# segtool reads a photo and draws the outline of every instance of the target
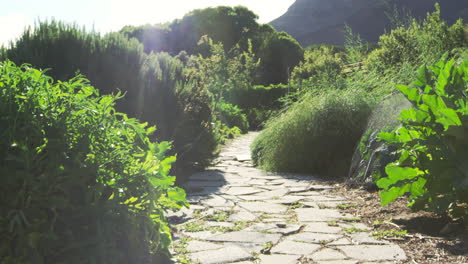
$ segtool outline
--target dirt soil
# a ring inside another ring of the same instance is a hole
[[[391,204],[384,207],[380,206],[380,198],[377,191],[371,192],[361,189],[351,188],[342,183],[337,183],[338,188],[330,191],[335,194],[339,194],[354,202],[341,210],[360,216],[363,222],[374,228],[375,235],[379,235],[386,239],[398,244],[406,253],[408,257],[407,263],[468,263],[468,228],[456,223],[451,222],[449,219],[426,212],[413,212],[406,206],[407,202],[407,198],[400,198]]]

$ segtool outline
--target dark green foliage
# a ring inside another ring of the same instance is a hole
[[[232,90],[228,96],[231,102],[237,105],[243,109],[259,108],[266,109],[279,109],[282,105],[279,99],[287,95],[288,91],[290,90],[287,85],[280,84],[278,85],[272,85],[268,86],[258,85],[251,86],[246,89],[236,89]]]
[[[413,65],[418,65],[425,64],[430,65],[436,62],[444,53],[449,52],[456,48],[467,47],[467,43],[465,40],[464,26],[461,20],[457,21],[454,25],[448,26],[446,22],[440,18],[440,8],[436,4],[436,10],[433,14],[428,14],[426,19],[420,24],[414,20],[409,28],[401,27],[392,30],[389,34],[380,36],[379,44],[379,48],[375,50],[369,55],[368,62],[369,69],[376,70],[382,72],[389,69],[396,69],[405,63]]]
[[[181,189],[172,187],[176,177],[167,176],[176,157],[165,156],[171,145],[167,142],[153,143],[148,137],[155,129],[115,111],[114,106],[118,95],[99,96],[98,91],[88,84],[87,80],[77,77],[68,82],[55,82],[42,72],[26,66],[16,67],[10,62],[2,62],[0,66],[0,152],[0,262],[5,264],[30,263],[157,263],[156,255],[167,254],[171,236],[164,214],[164,210],[185,205],[185,194]]]
[[[130,38],[135,38],[144,44],[145,52],[168,52],[174,56],[183,50],[190,54],[200,54],[207,57],[210,53],[210,49],[205,45],[201,45],[200,40],[206,37],[212,39],[214,43],[222,43],[226,53],[239,47],[242,52],[248,52],[252,43],[252,50],[256,57],[261,59],[261,69],[256,72],[255,83],[267,85],[273,83],[287,83],[289,74],[292,70],[303,58],[303,51],[301,46],[285,32],[278,32],[269,25],[263,25],[256,22],[257,17],[253,12],[242,6],[234,7],[219,6],[219,7],[194,10],[186,15],[180,20],[176,20],[171,23],[160,25],[146,25],[138,27],[128,26],[119,31]],[[237,53],[229,53],[227,57],[236,57]]]
[[[277,85],[264,86],[260,85],[251,86],[246,89],[234,89],[229,93],[228,97],[232,103],[240,107],[244,112],[246,114],[249,125],[249,129],[256,130],[262,128],[264,123],[278,111],[284,106],[280,99],[287,95],[290,91],[294,90],[286,85],[279,84]]]
[[[440,214],[446,213],[455,218],[462,218],[468,221],[468,189],[466,163],[468,155],[468,140],[466,136],[468,131],[468,100],[466,94],[468,90],[468,60],[463,61],[462,65],[456,66],[453,59],[449,61],[443,60],[431,67],[421,67],[415,81],[409,86],[399,85],[399,89],[414,106],[410,109],[400,112],[400,118],[402,126],[390,133],[384,132],[379,134],[380,138],[386,142],[398,147],[399,160],[386,166],[387,176],[378,180],[377,185],[384,190],[380,194],[383,206],[405,194],[410,193],[410,201],[409,206],[416,210],[426,209]]]
[[[343,61],[343,54],[335,52],[334,47],[320,46],[314,49],[310,49],[306,50],[303,61],[302,61],[296,66],[292,72],[291,77],[293,81],[297,82],[301,82],[302,80],[306,80],[315,75],[319,75],[320,74],[329,76],[329,78],[335,78],[336,76],[341,74]]]
[[[342,91],[332,90],[332,91],[315,94],[308,94],[300,101],[291,106],[286,112],[269,122],[263,132],[255,141],[252,147],[252,156],[255,163],[266,170],[273,171],[313,173],[326,176],[343,176],[347,174],[352,154],[366,126],[367,119],[371,109],[372,102],[366,94],[360,91],[350,90]]]
[[[182,168],[195,165],[200,166],[207,163],[216,147],[215,137],[211,124],[212,118],[209,98],[204,91],[195,88],[191,88],[192,84],[185,84],[184,65],[180,60],[175,59],[164,53],[147,55],[143,51],[143,47],[136,39],[129,40],[120,33],[111,33],[103,37],[94,32],[86,32],[73,25],[68,25],[58,22],[39,23],[35,30],[28,29],[12,47],[6,51],[6,57],[17,63],[29,63],[40,68],[51,68],[48,72],[54,78],[60,80],[68,80],[77,72],[85,74],[92,84],[103,93],[115,93],[119,91],[125,93],[125,97],[117,103],[117,109],[130,115],[158,126],[158,130],[155,137],[161,140],[167,140],[174,141],[173,153],[177,153],[184,156],[177,161],[176,168]],[[195,145],[203,149],[194,149]]]
[[[137,38],[145,47],[145,51],[162,52],[168,52],[175,55],[184,50],[191,54],[195,54],[201,51],[198,43],[201,38],[206,35],[215,41],[223,43],[225,50],[228,51],[236,45],[240,44],[246,51],[248,47],[248,39],[252,38],[259,26],[255,20],[258,18],[253,12],[242,6],[233,7],[219,6],[219,7],[200,9],[194,10],[184,16],[183,18],[164,25],[146,25],[138,27],[126,26],[120,32],[131,38]],[[204,52],[203,55],[208,55]]]
[[[242,113],[241,109],[238,107],[234,105],[227,103],[222,103],[218,105],[219,116],[220,120],[226,124],[229,128],[235,127],[239,128],[242,133],[247,133],[249,128],[249,123],[248,123],[246,115]]]
[[[264,41],[259,50],[258,55],[261,60],[260,73],[261,79],[256,82],[265,85],[270,84],[287,83],[291,73],[296,65],[304,59],[304,52],[299,43],[285,32],[281,32],[274,34],[269,34]]]

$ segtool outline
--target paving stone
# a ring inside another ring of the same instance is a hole
[[[227,220],[233,222],[248,222],[256,220],[258,217],[257,215],[250,212],[246,210],[238,210],[238,211],[229,216]]]
[[[203,225],[205,225],[209,227],[219,227],[230,228],[236,226],[232,223],[228,222],[220,222],[206,221],[208,222],[204,222]]]
[[[314,261],[319,260],[343,260],[347,258],[348,257],[341,252],[337,250],[329,248],[326,248],[319,251],[315,252],[307,258],[314,260]]]
[[[198,204],[200,201],[201,200],[205,198],[205,196],[201,196],[197,195],[188,194],[186,198],[188,203],[191,204]]]
[[[237,196],[240,198],[245,201],[265,201],[271,198],[269,198],[269,197],[253,195],[243,195],[241,196]]]
[[[237,246],[242,248],[248,252],[257,254],[260,253],[261,250],[264,249],[264,244],[253,243],[249,243],[241,242],[243,243],[229,242],[225,242],[224,245],[227,246]]]
[[[329,243],[342,237],[342,235],[338,234],[330,234],[314,233],[302,232],[297,234],[287,237],[287,240],[290,240],[300,242],[315,243],[320,244]]]
[[[243,230],[246,231],[264,231],[278,227],[273,223],[266,223],[262,222],[264,223],[254,223],[254,224],[250,226]]]
[[[210,231],[202,231],[200,232],[182,232],[183,235],[198,239],[205,239],[221,233],[218,232],[214,233]]]
[[[332,242],[327,244],[327,246],[334,246],[349,245],[353,245],[353,244],[350,239],[344,237],[339,239],[338,239]]]
[[[406,254],[399,246],[391,244],[393,245],[362,245],[340,246],[337,247],[344,252],[348,257],[362,261],[372,261],[395,260],[406,260]]]
[[[283,222],[286,220],[283,218],[266,218],[262,220],[263,222],[268,223],[274,223]]]
[[[204,195],[208,195],[212,194],[223,193],[224,192],[223,188],[217,187],[199,187],[195,188],[188,188],[186,189],[190,194],[195,195],[199,195],[197,196]]]
[[[223,247],[223,245],[222,244],[218,244],[202,241],[194,240],[192,240],[188,242],[187,247],[186,249],[190,252],[194,253],[195,252],[203,251],[212,250],[218,249]]]
[[[327,185],[315,184],[313,184],[309,186],[310,189],[315,190],[328,190],[337,188],[335,186]]]
[[[311,207],[320,208],[337,208],[338,204],[339,205],[344,203],[341,201],[311,201],[307,201],[307,199],[305,199],[303,203],[302,201],[303,204]]]
[[[353,233],[348,236],[350,236],[352,241],[358,244],[367,244],[382,245],[391,244],[387,241],[383,240],[378,240],[371,236],[369,233],[365,232],[359,232],[357,233]]]
[[[282,214],[271,213],[267,214],[264,214],[265,217],[274,218],[280,218],[287,219],[291,217],[291,215],[287,214]]]
[[[270,199],[273,198],[280,198],[286,195],[289,191],[289,190],[285,188],[281,188],[281,189],[274,190],[272,191],[268,191],[257,193],[256,196],[258,196]]]
[[[262,264],[296,264],[298,259],[302,256],[298,255],[285,255],[274,254],[270,255],[261,255],[259,256],[260,262]]]
[[[359,262],[355,260],[326,260],[324,261],[315,261],[315,263],[320,264],[358,264]]]
[[[239,154],[241,155],[236,155],[235,158],[237,161],[242,161],[240,162],[247,161],[251,160],[251,158],[250,154],[247,155],[243,154]]]
[[[340,201],[344,202],[348,201],[346,199],[342,197],[338,197],[330,196],[321,195],[319,196],[308,196],[309,199],[313,201],[319,202],[328,201]],[[302,195],[302,193],[297,193],[297,195]]]
[[[277,226],[273,228],[266,230],[266,232],[273,233],[279,233],[284,235],[288,235],[296,233],[300,230],[302,226],[300,225],[289,224],[288,226],[286,223],[285,227],[279,227]]]
[[[316,244],[305,243],[288,240],[285,240],[280,243],[272,248],[271,251],[272,254],[276,253],[280,254],[299,255],[308,255],[322,247],[321,246]]]
[[[199,252],[188,255],[192,260],[194,262],[198,261],[201,264],[219,264],[233,262],[237,262],[252,259],[252,255],[245,250],[239,247],[234,246],[230,246],[214,250],[204,251]]]
[[[304,186],[300,187],[290,187],[288,186],[290,194],[291,193],[298,193],[305,192],[309,191],[309,187],[306,187],[308,186],[304,184]]]
[[[274,213],[281,213],[286,212],[288,208],[285,206],[277,204],[271,204],[263,202],[242,202],[238,204],[238,205],[252,212]]]
[[[191,252],[193,262],[199,260],[201,264],[218,263],[244,264],[263,263],[279,264],[296,263],[302,255],[308,255],[309,260],[319,264],[391,263],[405,260],[406,256],[403,250],[397,246],[386,241],[379,241],[370,236],[368,232],[345,234],[342,228],[371,229],[361,223],[344,223],[343,218],[354,217],[334,208],[349,201],[337,195],[330,195],[325,191],[337,187],[324,182],[315,176],[285,173],[268,173],[252,167],[249,146],[258,133],[250,133],[233,141],[223,148],[215,166],[211,167],[204,172],[193,174],[186,184],[189,204],[193,204],[192,208],[168,214],[171,218],[191,221],[194,210],[203,210],[201,215],[211,215],[219,211],[235,210],[225,222],[208,221],[203,224],[208,227],[222,227],[229,228],[235,226],[235,221],[256,221],[261,214],[261,222],[252,224],[242,231],[225,233],[197,232],[182,232],[174,237],[174,243],[180,243],[180,239],[186,236],[205,241],[191,240],[186,249]],[[258,261],[252,258],[252,254],[258,254],[268,241],[276,245],[271,249],[272,255],[259,255]],[[295,209],[289,214],[288,205],[300,202],[304,207]],[[338,221],[339,227],[328,226],[327,221]],[[298,224],[285,223],[292,220],[296,221],[296,216]],[[379,243],[389,243],[384,246]]]
[[[301,196],[286,195],[288,196],[284,196],[278,199],[271,200],[267,200],[264,202],[273,203],[281,204],[285,204],[287,205],[296,203],[301,201],[301,200],[305,198]]]
[[[259,232],[238,231],[236,232],[232,232],[221,234],[216,235],[205,239],[208,241],[229,242],[235,242],[256,243],[263,243],[272,242],[274,245],[278,242],[282,235],[276,234],[271,234]]]
[[[321,196],[323,195],[319,192],[313,191],[307,191],[309,192],[304,192],[296,193],[293,195],[306,196],[308,197],[306,198],[312,199],[312,198]]]
[[[341,219],[339,218],[353,217],[352,215],[343,213],[337,210],[329,209],[307,208],[297,208],[299,209],[295,209],[296,214],[299,222],[324,222],[336,220]]]
[[[234,206],[234,202],[230,201],[227,200],[219,196],[215,196],[209,199],[201,200],[200,203],[206,206],[215,207],[230,207]]]
[[[339,233],[343,230],[342,229],[341,227],[333,226],[329,226],[328,223],[324,222],[314,222],[306,225],[303,231],[306,232],[321,233],[325,233],[334,234]]]
[[[188,209],[195,210],[203,210],[207,208],[204,206],[193,204],[195,205],[190,205],[190,208]]]
[[[254,194],[262,192],[260,189],[251,187],[231,187],[225,192],[223,193],[230,195],[245,195]]]
[[[224,181],[224,172],[222,172],[218,170],[205,170],[204,172],[200,172],[192,174],[189,178],[190,180],[197,181]]]
[[[222,181],[194,181],[192,180],[187,182],[183,185],[184,188],[193,189],[191,188],[204,187],[220,187],[226,184]]]

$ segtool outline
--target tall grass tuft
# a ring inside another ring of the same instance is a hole
[[[254,162],[262,168],[270,171],[287,172],[314,173],[326,176],[346,176],[354,149],[364,131],[374,100],[366,93],[361,90],[332,90],[316,94],[309,93],[300,101],[292,106],[284,113],[268,123],[265,130],[255,141],[252,146],[252,154]]]

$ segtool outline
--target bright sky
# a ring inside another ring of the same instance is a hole
[[[50,18],[70,22],[75,22],[80,25],[85,25],[87,29],[93,28],[100,32],[117,31],[125,25],[136,25],[161,23],[171,21],[182,16],[193,9],[222,5],[231,6],[243,5],[255,12],[259,17],[259,23],[267,23],[285,13],[295,0],[174,0],[81,0],[77,1],[61,0],[0,0],[0,41],[0,45],[5,44],[10,40],[17,38],[27,25],[33,25],[37,19],[43,20]]]

